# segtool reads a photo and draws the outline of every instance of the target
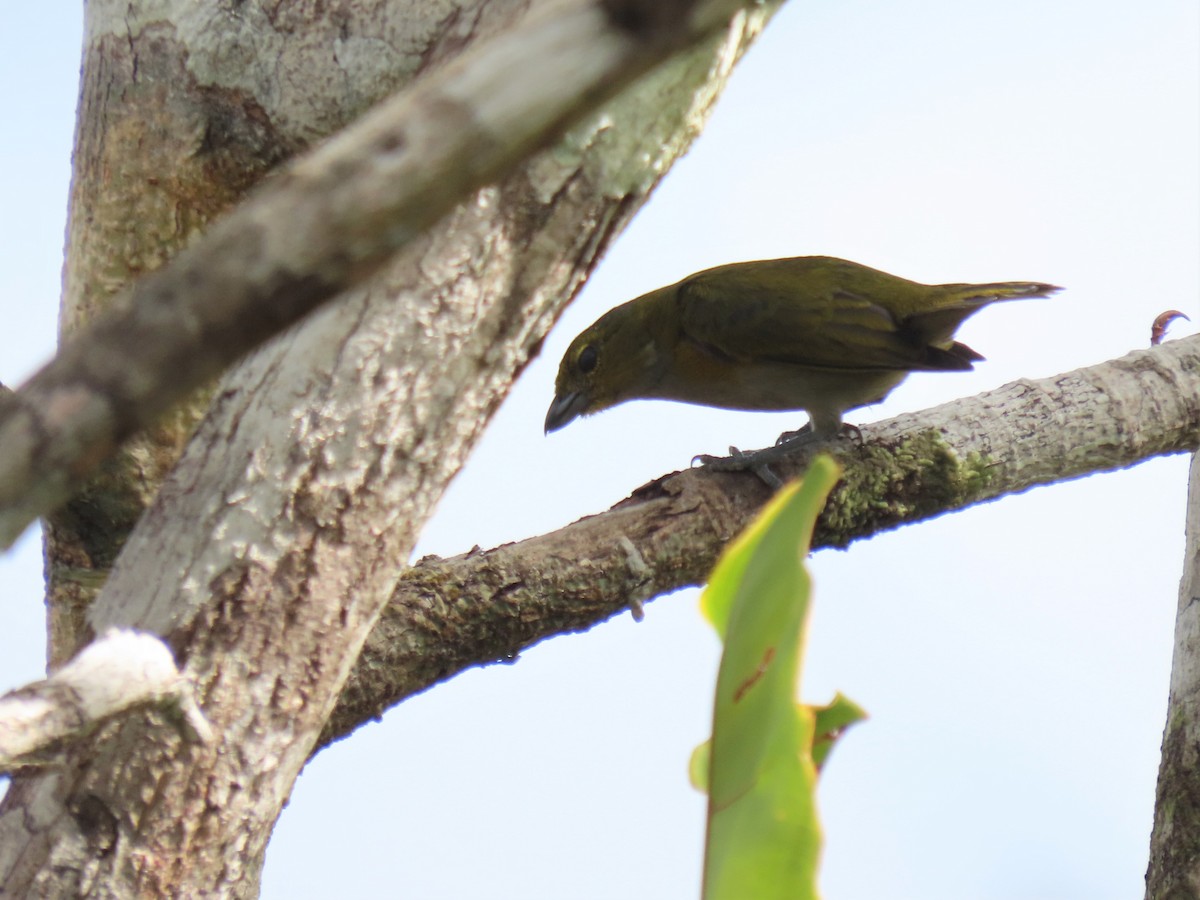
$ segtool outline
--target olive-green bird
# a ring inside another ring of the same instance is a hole
[[[560,364],[554,398],[545,421],[546,432],[558,430],[573,420],[635,398],[658,398],[739,410],[807,410],[815,437],[828,438],[839,434],[846,411],[880,401],[912,371],[964,371],[984,357],[952,337],[963,321],[988,304],[1002,300],[1043,297],[1061,289],[1053,285],[1028,282],[924,285],[841,259],[814,256],[728,264],[696,273],[673,285],[652,291],[609,311],[573,341]]]

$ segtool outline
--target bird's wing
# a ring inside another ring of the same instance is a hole
[[[909,331],[887,309],[854,292],[826,285],[817,293],[798,293],[781,272],[778,278],[762,276],[769,273],[728,270],[701,274],[681,283],[677,296],[683,334],[712,354],[737,362],[772,361],[817,368],[867,370],[970,369],[970,362],[948,350],[932,347]]]

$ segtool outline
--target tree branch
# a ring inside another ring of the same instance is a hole
[[[664,476],[642,487],[612,509],[543,536],[447,559],[426,557],[406,573],[367,642],[319,745],[343,736],[397,702],[471,666],[511,660],[522,650],[554,634],[582,631],[630,607],[664,593],[703,582],[725,544],[745,526],[770,496],[767,487],[753,475],[693,469]],[[1016,381],[997,390],[863,428],[864,446],[836,450],[846,471],[818,524],[813,547],[842,546],[877,533],[1037,486],[1127,467],[1152,457],[1197,450],[1200,441],[1200,335],[1046,379]],[[804,470],[810,453],[803,452],[778,462],[777,473],[791,478]]]
[[[292,164],[166,266],[137,282],[109,313],[76,336],[12,398],[0,399],[0,546],[9,546],[35,517],[56,507],[125,439],[250,350],[367,275],[478,188],[494,180],[656,63],[721,26],[744,4],[735,0],[670,3],[674,23],[668,25],[653,2],[561,2],[466,54],[387,102],[326,144]]]
[[[51,764],[64,744],[84,738],[113,716],[139,707],[154,706],[165,710],[189,741],[204,743],[212,739],[211,729],[197,706],[190,683],[179,674],[169,648],[156,636],[115,628],[100,637],[53,676],[0,697],[0,773],[19,767]]]
[[[1184,560],[1179,591],[1169,698],[1157,789],[1145,895],[1148,900],[1171,897],[1200,898],[1200,756],[1200,602],[1200,503],[1200,453],[1193,456],[1189,477]]]

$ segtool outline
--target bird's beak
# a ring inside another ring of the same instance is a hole
[[[563,395],[556,395],[548,411],[545,422],[545,434],[559,430],[579,416],[588,407],[589,399],[586,394],[579,392],[571,392]]]

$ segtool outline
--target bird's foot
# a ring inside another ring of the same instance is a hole
[[[692,465],[699,464],[713,471],[728,472],[749,471],[755,473],[771,490],[776,490],[782,486],[783,482],[770,467],[768,463],[779,457],[775,447],[754,451],[744,452],[733,446],[729,446],[729,457],[721,457],[701,454],[692,458]],[[763,458],[770,453],[770,459]]]
[[[811,426],[807,425],[798,430],[782,434],[773,446],[753,451],[742,451],[731,445],[728,457],[701,455],[692,458],[692,465],[699,464],[714,471],[726,472],[747,471],[753,472],[766,484],[774,490],[782,486],[783,481],[771,468],[771,464],[792,456],[798,450],[808,445],[817,445],[829,443],[831,439],[812,430]],[[843,424],[832,440],[845,439],[853,440],[857,446],[862,446],[863,440],[861,431],[856,425]]]

